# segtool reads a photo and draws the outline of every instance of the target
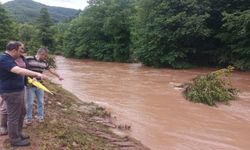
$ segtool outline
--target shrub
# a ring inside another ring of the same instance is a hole
[[[51,68],[56,68],[55,56],[53,55],[48,55],[47,60],[48,63]]]
[[[227,104],[231,100],[235,99],[238,94],[239,90],[231,87],[229,76],[232,72],[234,68],[232,67],[228,67],[227,69],[223,69],[204,75],[199,76],[194,79],[192,84],[188,84],[188,85],[184,92],[185,97],[190,101],[198,103],[203,103],[212,106],[216,105],[216,102],[223,102]]]

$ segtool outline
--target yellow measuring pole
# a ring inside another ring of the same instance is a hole
[[[49,90],[42,84],[38,81],[36,80],[31,79],[33,78],[27,77],[28,81],[28,83],[33,85],[38,88],[43,90],[53,95],[55,95]]]

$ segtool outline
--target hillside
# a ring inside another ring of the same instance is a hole
[[[59,7],[55,7],[49,6],[30,0],[13,0],[15,1],[11,1],[4,4],[3,5],[6,10],[10,12],[11,15],[19,22],[34,22],[40,14],[40,9],[43,8],[47,8],[50,14],[52,19],[56,22],[58,22],[70,19],[77,15],[79,12],[79,10],[72,9]]]

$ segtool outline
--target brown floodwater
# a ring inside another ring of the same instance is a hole
[[[210,68],[202,68],[186,70],[160,69],[145,67],[140,64],[128,64],[100,62],[85,60],[68,59],[58,56],[56,62],[58,67],[57,71],[64,77],[64,81],[61,82],[62,86],[73,93],[84,101],[91,102],[95,102],[105,107],[116,116],[118,124],[125,124],[131,126],[131,130],[126,133],[140,141],[152,150],[250,150],[250,73],[236,72],[232,75],[231,79],[233,85],[241,90],[238,100],[230,102],[230,105],[219,104],[218,107],[211,107],[201,104],[191,103],[184,99],[180,89],[176,86],[189,81],[196,76],[202,74],[215,70]]]

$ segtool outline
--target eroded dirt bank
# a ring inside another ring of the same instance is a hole
[[[31,146],[22,148],[16,148],[14,149],[35,150],[84,150],[97,150],[104,149],[108,150],[112,149],[131,150],[145,150],[149,149],[144,146],[138,141],[134,139],[130,138],[126,136],[120,136],[116,135],[110,131],[110,127],[116,128],[116,125],[112,123],[112,118],[110,118],[110,114],[100,107],[92,103],[85,103],[81,101],[76,97],[67,91],[57,85],[51,83],[47,83],[47,85],[55,94],[56,96],[46,95],[45,102],[45,106],[46,118],[44,123],[39,124],[35,122],[32,125],[25,128],[25,132],[31,136]],[[0,139],[0,150],[7,150],[11,149],[7,136],[2,136]]]

